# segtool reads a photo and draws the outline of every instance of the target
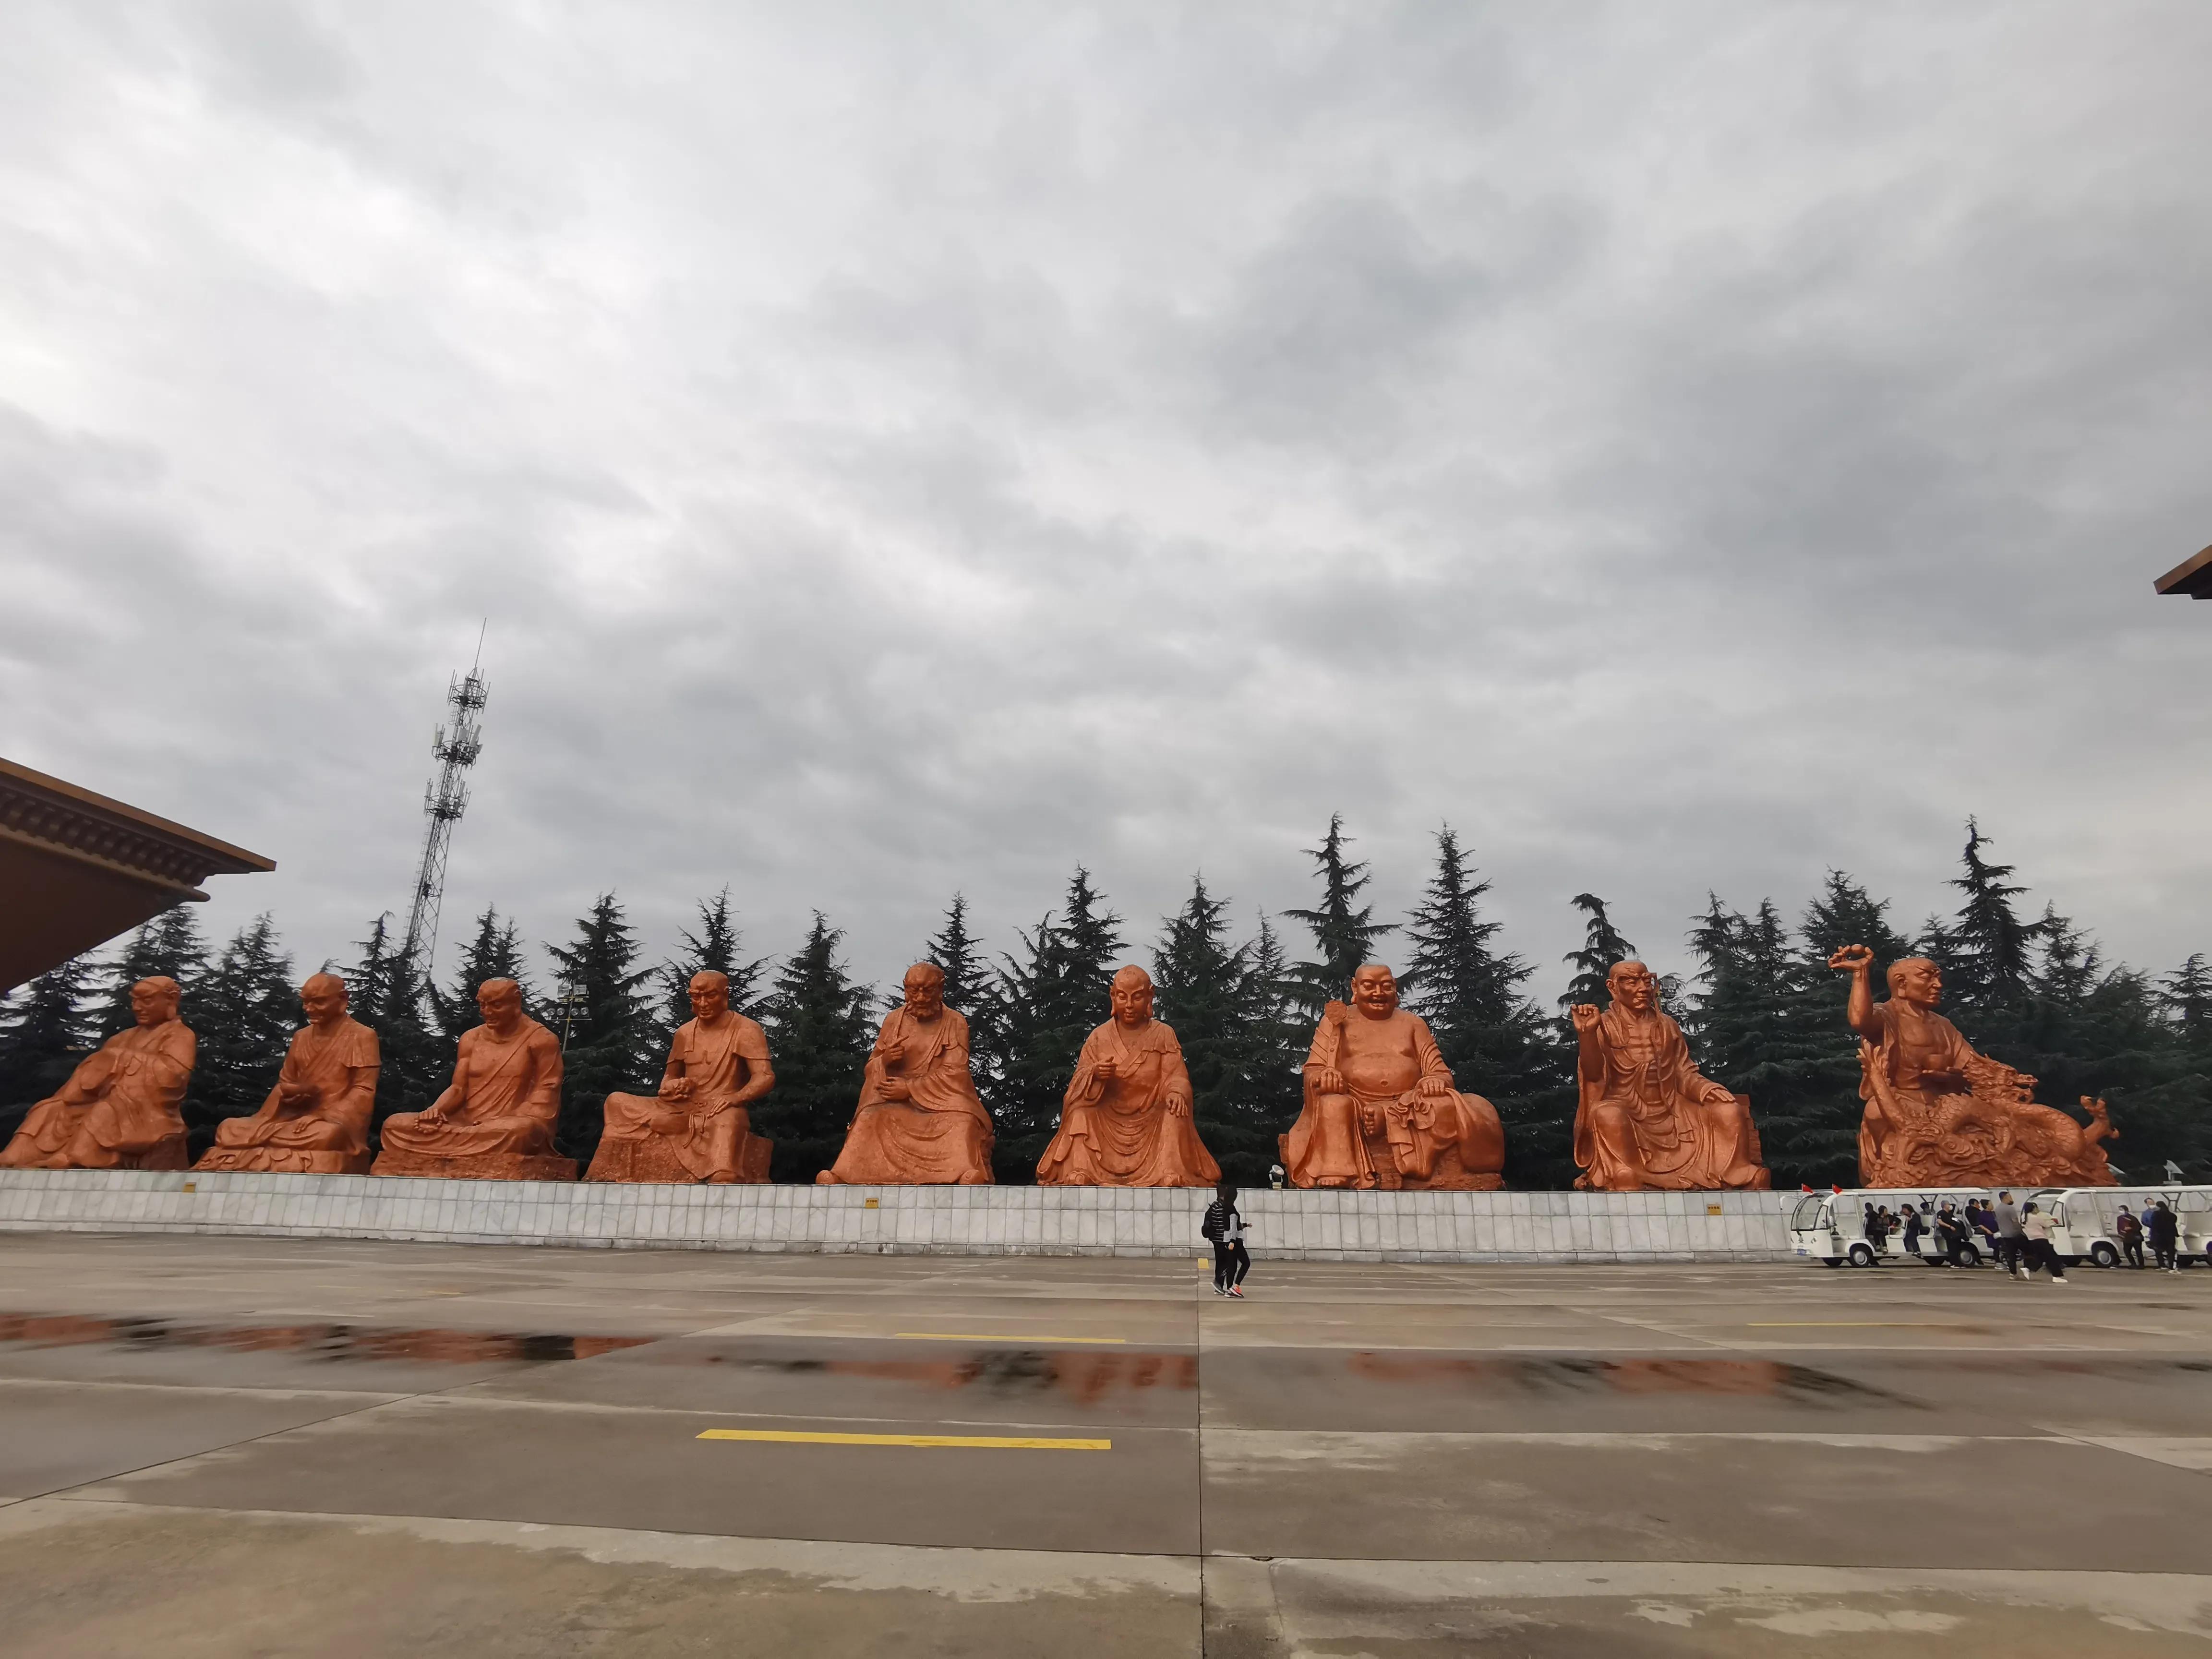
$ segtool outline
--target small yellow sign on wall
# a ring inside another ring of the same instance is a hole
[[[881,1206],[878,1199],[871,1197],[864,1200],[864,1208],[870,1210],[878,1209]]]

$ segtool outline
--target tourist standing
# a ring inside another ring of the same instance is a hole
[[[1225,1180],[1216,1188],[1215,1201],[1209,1206],[1201,1225],[1201,1234],[1212,1244],[1215,1256],[1214,1288],[1217,1294],[1243,1299],[1241,1285],[1249,1268],[1250,1260],[1243,1241],[1247,1229],[1237,1205],[1237,1189]]]
[[[2157,1267],[2168,1272],[2178,1272],[2179,1221],[2166,1201],[2160,1199],[2148,1214],[2146,1229]]]
[[[1918,1252],[1918,1242],[1924,1230],[1923,1218],[1913,1204],[1905,1201],[1901,1207],[1901,1213],[1904,1249],[1908,1255],[1917,1255]]]
[[[2000,1191],[1993,1211],[1998,1254],[2010,1276],[2018,1279],[2025,1241],[2021,1213],[2014,1206],[2009,1191]]]
[[[2047,1267],[2052,1284],[2068,1283],[2062,1264],[2049,1238],[2054,1218],[2031,1200],[2021,1208],[2019,1221],[2023,1237],[2027,1275],[2031,1279],[2038,1267]]]
[[[2115,1223],[2115,1235],[2129,1265],[2138,1271],[2144,1267],[2142,1224],[2126,1205],[2119,1206]]]

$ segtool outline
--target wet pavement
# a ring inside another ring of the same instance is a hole
[[[0,1654],[950,1654],[1497,1655],[1838,1652],[2212,1654],[2212,1275],[2081,1272],[2063,1287],[1936,1269],[1260,1264],[1245,1304],[1214,1298],[1196,1261],[718,1255],[184,1237],[11,1235],[0,1241]]]

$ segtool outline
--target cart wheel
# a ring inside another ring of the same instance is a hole
[[[2109,1242],[2099,1241],[2093,1244],[2088,1258],[2094,1266],[2107,1269],[2117,1267],[2119,1258],[2118,1250]]]
[[[1977,1267],[1981,1264],[1982,1257],[1981,1252],[1972,1243],[1960,1246],[1959,1255],[1960,1266],[1969,1268]]]
[[[1822,1265],[1832,1269],[1840,1268],[1844,1264],[1842,1258],[1821,1258]]]
[[[1863,1242],[1854,1243],[1850,1247],[1848,1255],[1850,1264],[1856,1267],[1871,1267],[1875,1265],[1876,1256],[1871,1247]]]

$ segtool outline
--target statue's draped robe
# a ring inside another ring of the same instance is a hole
[[[367,1137],[374,1105],[374,1079],[356,1088],[356,1073],[380,1066],[379,1043],[374,1031],[349,1017],[337,1023],[327,1034],[311,1024],[295,1032],[276,1085],[258,1114],[227,1119],[217,1126],[215,1147],[195,1166],[201,1169],[323,1174],[365,1173],[368,1167]],[[302,1106],[286,1106],[281,1096],[288,1085],[313,1089],[313,1098]]]
[[[1378,1023],[1389,1045],[1353,1057],[1346,1034],[1352,1018],[1367,1019],[1340,1002],[1330,1002],[1323,1013],[1306,1060],[1301,1115],[1280,1143],[1286,1174],[1293,1186],[1400,1189],[1410,1177],[1417,1187],[1434,1178],[1449,1186],[1497,1187],[1503,1139],[1493,1106],[1481,1097],[1460,1092],[1425,1020],[1400,1008]],[[1335,1069],[1345,1080],[1346,1093],[1327,1094],[1315,1082],[1319,1068]],[[1422,1094],[1419,1085],[1426,1079],[1444,1085],[1442,1095]],[[1379,1125],[1371,1137],[1364,1121],[1371,1112]]]
[[[2033,1102],[2009,1082],[2019,1075],[1978,1054],[1947,1018],[1930,1011],[1913,1019],[1893,1000],[1875,1005],[1873,1012],[1882,1030],[1879,1042],[1862,1042],[1862,1097],[1867,1103],[1859,1139],[1863,1184],[1869,1186],[2048,1184],[2107,1186],[2115,1181],[2100,1140],[2110,1129],[2094,1127],[2087,1132],[2066,1113]],[[1986,1081],[1992,1072],[2005,1082]]]
[[[1707,1102],[1707,1091],[1716,1087],[1696,1069],[1677,1022],[1656,1011],[1644,1026],[1650,1036],[1650,1054],[1640,1064],[1632,1055],[1632,1015],[1616,1003],[1600,1016],[1595,1059],[1585,1054],[1578,1061],[1579,1100],[1572,1143],[1580,1188],[1628,1191],[1642,1187],[1668,1190],[1765,1189],[1771,1185],[1747,1109]],[[1601,1122],[1598,1108],[1609,1104],[1623,1109],[1629,1145],[1620,1145]]]
[[[554,1157],[553,1131],[558,1116],[562,1066],[559,1041],[542,1024],[526,1018],[513,1037],[501,1041],[488,1026],[477,1026],[461,1035],[454,1081],[434,1105],[445,1114],[440,1121],[427,1121],[427,1114],[393,1114],[380,1131],[383,1150],[431,1158],[456,1158],[495,1153]]]
[[[1212,1185],[1219,1180],[1219,1167],[1200,1141],[1190,1115],[1170,1113],[1165,1102],[1171,1092],[1189,1103],[1192,1090],[1179,1045],[1170,1028],[1154,1019],[1129,1033],[1110,1019],[1086,1037],[1064,1101],[1061,1125],[1037,1166],[1039,1185],[1165,1187]],[[1122,1074],[1110,1080],[1097,1075],[1097,1063],[1111,1054]]]
[[[678,1027],[672,1041],[669,1066],[692,1084],[688,1097],[679,1100],[617,1092],[606,1097],[602,1139],[642,1140],[664,1138],[686,1172],[696,1180],[738,1178],[742,1149],[750,1129],[749,1109],[735,1102],[755,1067],[770,1065],[766,1034],[757,1022],[731,1011],[709,1024],[695,1018]],[[654,1115],[673,1110],[684,1115],[684,1128],[665,1137],[651,1122]]]
[[[111,1037],[81,1064],[58,1093],[33,1106],[0,1158],[0,1167],[26,1167],[46,1164],[66,1152],[82,1131],[88,1131],[94,1150],[79,1155],[76,1167],[183,1170],[188,1163],[180,1104],[196,1062],[196,1035],[178,1019],[132,1027]]]
[[[995,1137],[990,1118],[977,1093],[971,1075],[969,1023],[961,1013],[947,1008],[930,1022],[917,1020],[902,1006],[887,1016],[866,1066],[857,1113],[827,1182],[838,1184],[989,1184],[994,1181],[990,1157]],[[908,1084],[909,1098],[894,1101],[883,1092],[885,1079],[895,1076]],[[896,1042],[902,1049],[895,1068],[885,1064],[884,1049]]]

